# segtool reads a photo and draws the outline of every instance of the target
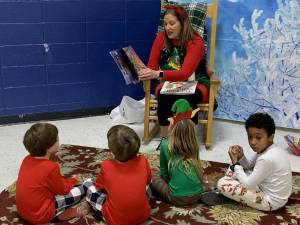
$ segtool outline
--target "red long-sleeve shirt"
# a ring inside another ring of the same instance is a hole
[[[150,183],[151,179],[151,171],[147,159],[143,156],[138,156],[124,163],[121,163],[114,160],[107,160],[102,163],[100,172],[97,177],[95,184],[97,189],[101,189],[107,192],[106,200],[102,208],[102,213],[107,224],[112,225],[138,225],[143,223],[150,215],[150,207],[149,200],[146,193],[146,185]]]
[[[60,172],[59,165],[55,162],[45,159],[38,159],[28,155],[24,159],[21,165],[16,185],[16,205],[18,213],[21,217],[30,222],[36,224],[48,223],[55,217],[55,209],[54,195],[65,195],[69,193],[71,189],[78,181],[74,178],[67,179],[62,176]]]
[[[183,63],[180,70],[164,70],[164,74],[163,79],[167,81],[184,81],[188,79],[196,69],[200,61],[204,58],[205,54],[204,40],[198,35],[194,34],[191,40],[188,41],[185,49],[186,53]],[[148,63],[148,66],[150,69],[157,70],[159,69],[159,61],[161,52],[164,47],[164,33],[160,32],[155,39],[152,47]],[[174,46],[178,46],[178,40],[173,38],[172,43]]]

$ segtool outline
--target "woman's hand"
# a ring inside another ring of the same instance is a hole
[[[233,164],[237,162],[244,156],[243,149],[241,146],[237,145],[232,145],[234,146],[230,146],[228,152],[229,155]]]
[[[157,71],[147,68],[143,69],[142,69],[138,72],[139,78],[139,80],[143,80],[141,81],[145,80],[158,79],[159,77],[159,72],[161,71]]]

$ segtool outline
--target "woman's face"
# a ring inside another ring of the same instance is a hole
[[[166,14],[164,17],[164,29],[169,39],[177,39],[179,38],[182,27],[179,20],[178,21],[177,17],[171,14]]]

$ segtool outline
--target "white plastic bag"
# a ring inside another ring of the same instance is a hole
[[[110,114],[110,118],[115,122],[122,123],[142,123],[144,120],[144,111],[145,106],[144,99],[139,101],[136,100],[128,96],[123,96],[122,100],[119,106],[113,109]]]

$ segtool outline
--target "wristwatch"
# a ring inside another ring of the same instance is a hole
[[[236,165],[241,165],[239,164],[241,163],[237,162],[235,163],[231,165],[230,164],[230,168],[234,173],[234,169]]]
[[[162,79],[163,77],[163,71],[160,71],[159,74],[159,79]]]

